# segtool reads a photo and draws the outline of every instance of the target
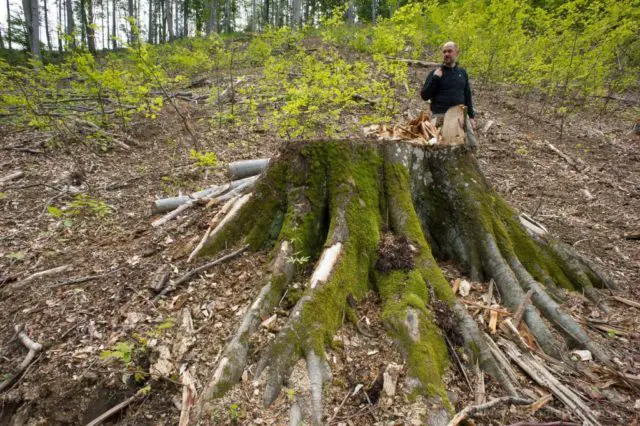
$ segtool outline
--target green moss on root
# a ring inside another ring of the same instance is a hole
[[[449,410],[452,410],[441,378],[448,365],[448,351],[440,331],[434,322],[432,314],[428,308],[429,296],[423,277],[419,270],[414,269],[410,271],[394,271],[376,276],[376,284],[383,303],[382,319],[388,327],[391,337],[396,341],[403,352],[407,363],[409,383],[412,387],[410,397],[414,398],[420,395],[439,396]],[[409,323],[417,321],[415,335],[411,335]],[[409,320],[409,315],[415,315],[414,320]]]
[[[344,208],[344,216],[348,233],[345,239],[341,257],[328,282],[322,284],[313,291],[313,300],[303,308],[301,322],[310,334],[306,340],[307,344],[319,355],[324,353],[325,344],[330,344],[332,337],[341,326],[343,316],[347,308],[346,301],[349,294],[359,300],[369,289],[371,267],[375,260],[375,252],[380,235],[381,219],[379,209],[379,172],[381,160],[376,151],[369,148],[338,142],[315,143],[307,149],[313,150],[314,161],[324,162],[327,166],[327,188],[331,221],[328,229],[329,241],[335,229],[338,215],[343,214],[339,209]],[[346,206],[340,206],[340,201],[346,199]]]
[[[416,258],[416,269],[420,271],[425,282],[432,287],[437,298],[450,304],[456,300],[450,286],[434,258],[426,239],[417,215],[415,211],[411,193],[409,173],[405,167],[399,164],[391,164],[386,161],[384,170],[385,176],[385,186],[388,202],[399,214],[392,218],[391,227],[397,235],[404,236],[417,244],[419,252]]]

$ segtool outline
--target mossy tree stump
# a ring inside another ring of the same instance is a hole
[[[426,423],[439,424],[449,419],[452,408],[441,378],[450,361],[444,337],[434,317],[435,306],[446,308],[469,356],[504,387],[507,394],[518,395],[517,386],[493,356],[482,331],[456,298],[434,258],[454,260],[473,280],[494,280],[505,307],[516,312],[528,291],[532,291],[532,303],[525,307],[523,320],[541,349],[549,356],[560,358],[571,347],[587,348],[602,362],[609,363],[606,355],[558,304],[555,289],[559,287],[583,292],[592,299],[597,298],[595,287],[613,286],[611,280],[593,264],[568,247],[549,238],[529,235],[512,210],[488,184],[472,152],[462,145],[449,147],[419,147],[399,142],[347,141],[315,141],[286,145],[263,175],[250,199],[215,237],[207,242],[202,254],[212,255],[227,245],[244,242],[256,250],[271,248],[273,255],[272,271],[228,346],[194,410],[196,421],[205,423],[213,399],[222,395],[240,379],[247,363],[249,342],[264,316],[269,316],[298,272],[291,256],[308,256],[316,265],[286,324],[259,361],[254,376],[265,378],[264,403],[273,403],[298,360],[305,357],[309,376],[311,400],[305,412],[309,423],[323,423],[322,388],[331,375],[323,353],[342,323],[343,313],[351,311],[347,298],[360,298],[372,290],[379,292],[383,319],[392,338],[397,342],[407,365],[406,386],[412,398],[425,398],[430,408]],[[387,261],[380,269],[380,242],[384,233],[408,242],[409,252],[401,262]]]

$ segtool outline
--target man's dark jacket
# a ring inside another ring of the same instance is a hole
[[[433,114],[444,114],[452,106],[463,104],[467,107],[467,112],[469,117],[473,118],[475,114],[473,108],[470,84],[467,73],[464,69],[455,65],[452,69],[442,64],[442,77],[434,76],[435,70],[431,71],[426,80],[421,92],[422,99],[426,101],[431,99],[431,109]]]

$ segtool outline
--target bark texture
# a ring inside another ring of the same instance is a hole
[[[470,356],[512,396],[518,396],[517,383],[492,344],[456,298],[435,259],[452,260],[473,280],[494,280],[506,307],[514,313],[530,290],[533,302],[524,308],[523,322],[541,350],[551,357],[562,358],[569,347],[587,348],[603,363],[609,363],[605,351],[590,340],[554,298],[559,287],[597,296],[595,288],[615,285],[599,268],[567,246],[549,238],[529,235],[512,210],[487,183],[472,152],[463,145],[419,147],[405,143],[361,141],[316,141],[287,145],[261,176],[249,201],[205,245],[201,253],[209,256],[230,245],[243,243],[255,250],[272,249],[272,270],[222,356],[196,406],[194,422],[205,423],[211,404],[239,380],[248,364],[256,364],[254,379],[263,381],[265,405],[275,400],[300,359],[306,359],[311,397],[308,404],[295,404],[291,416],[316,425],[326,420],[322,402],[323,387],[332,377],[324,355],[343,319],[357,317],[348,300],[359,299],[371,290],[379,293],[383,320],[406,362],[405,388],[412,399],[423,399],[429,408],[423,423],[446,424],[453,411],[441,379],[450,362],[444,335],[455,334]],[[250,359],[248,347],[261,319],[270,314],[287,291],[294,275],[300,277],[306,269],[291,261],[293,255],[315,262],[312,274],[300,278],[307,286],[298,295],[287,322],[270,346],[255,359]],[[399,238],[406,248],[403,262],[385,258],[384,239]],[[434,312],[439,311],[454,319],[452,328],[440,323]]]

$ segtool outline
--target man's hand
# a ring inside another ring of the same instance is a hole
[[[434,76],[439,77],[443,76],[442,75],[442,67],[439,67],[435,70],[434,75]]]
[[[474,118],[469,118],[470,121],[473,129],[476,133],[477,131],[477,120]]]

